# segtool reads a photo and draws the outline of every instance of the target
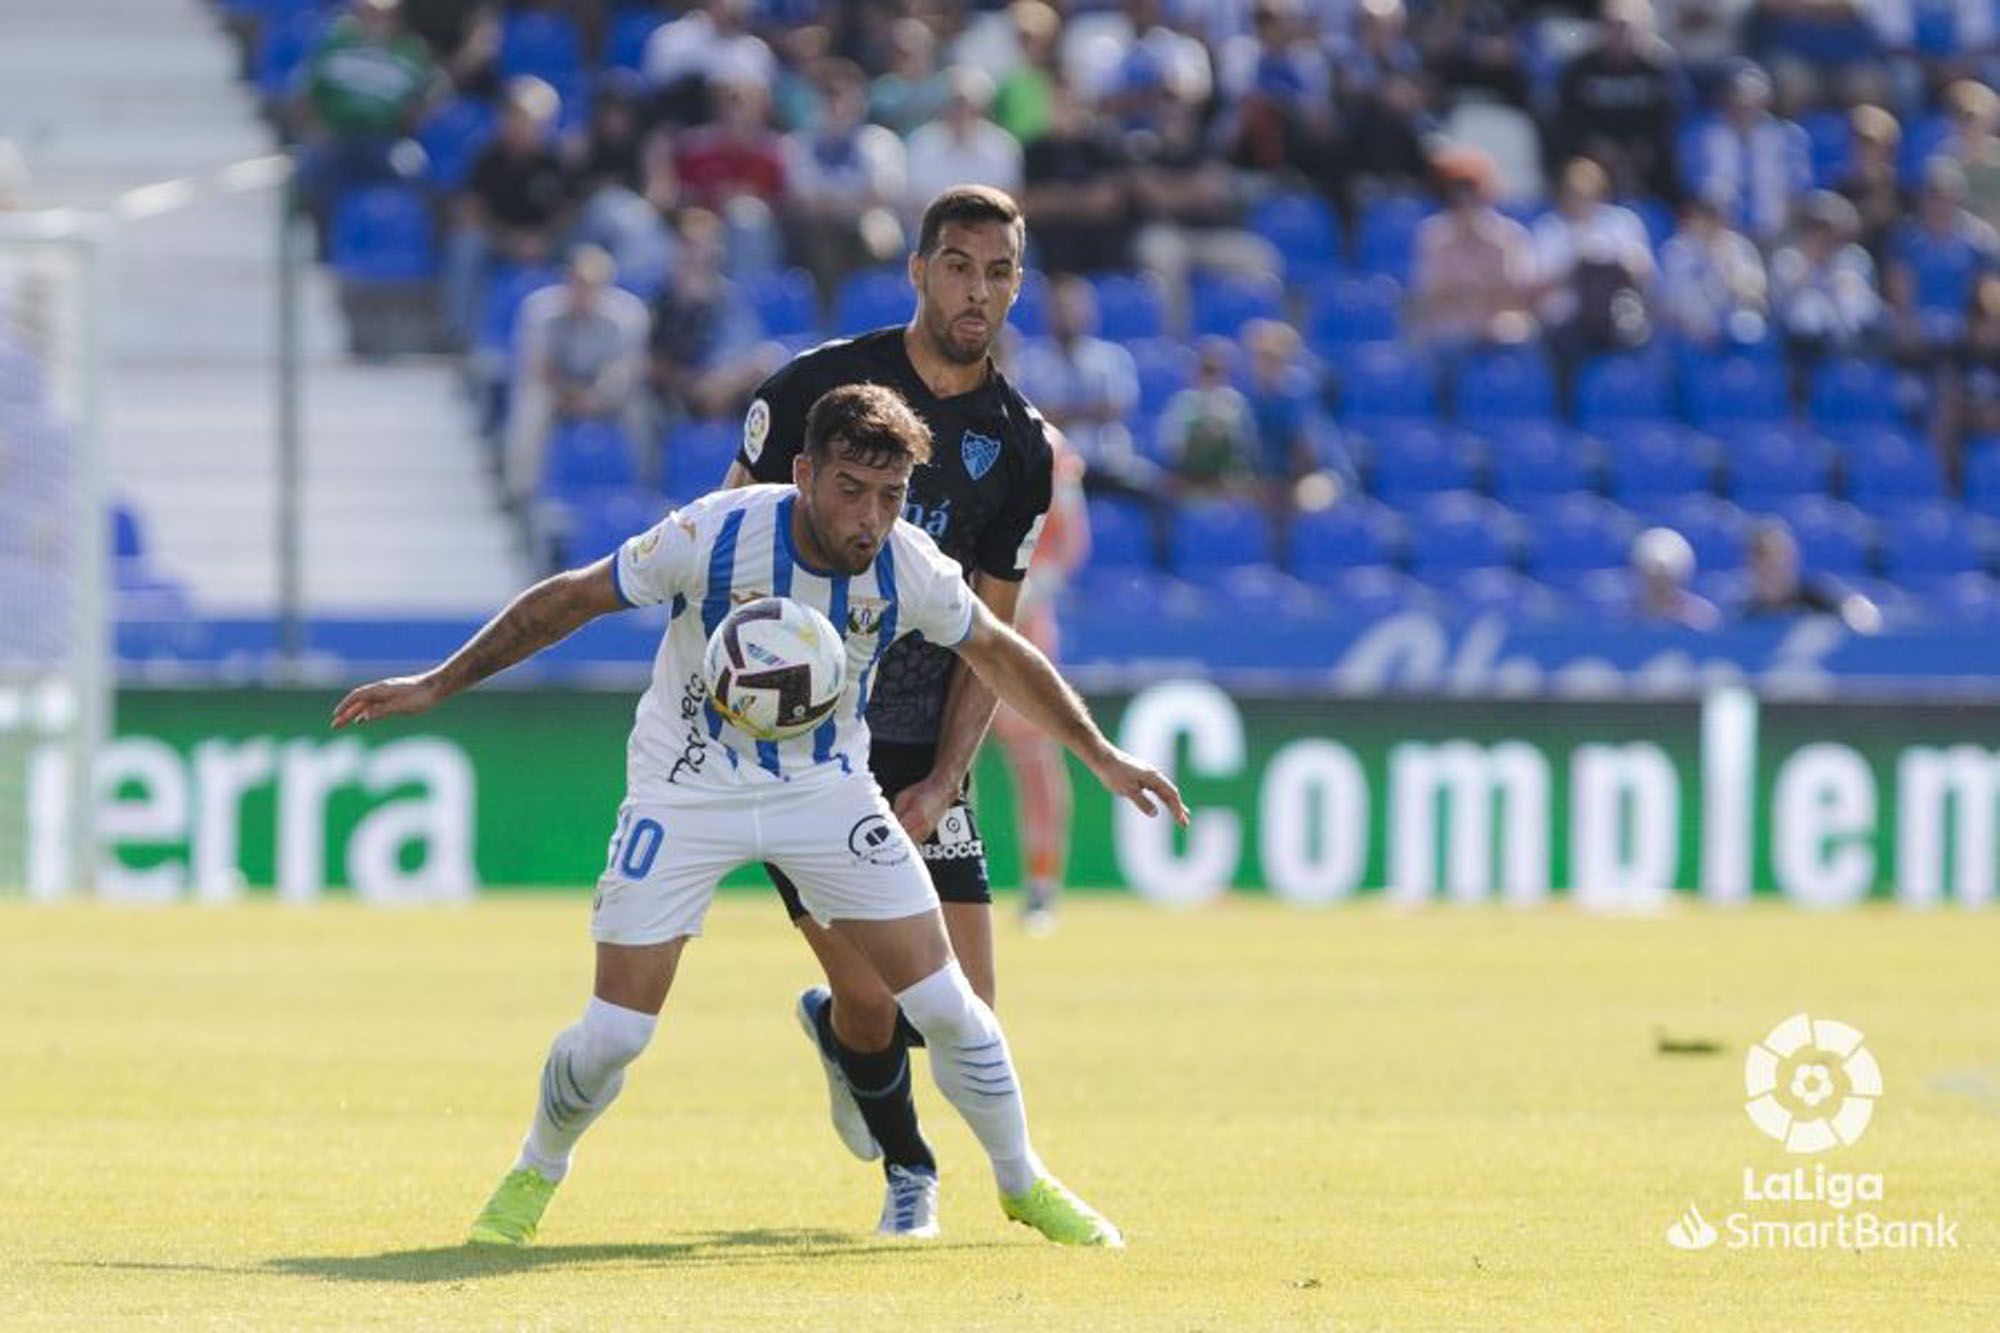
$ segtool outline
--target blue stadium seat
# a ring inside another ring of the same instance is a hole
[[[574,421],[558,425],[551,433],[545,457],[541,493],[548,498],[571,501],[595,491],[632,487],[637,475],[631,444],[617,424],[603,421]]]
[[[581,36],[575,20],[565,13],[542,10],[514,10],[504,17],[500,57],[501,70],[508,75],[533,75],[557,84],[559,89],[580,83],[584,68]]]
[[[1890,366],[1882,363],[1850,358],[1827,362],[1813,374],[1808,397],[1808,417],[1818,429],[1829,431],[1862,423],[1892,425],[1900,420],[1898,377]]]
[[[1832,452],[1826,442],[1802,430],[1781,425],[1729,426],[1722,435],[1722,456],[1728,476],[1728,493],[1740,504],[1749,509],[1768,509],[1801,495],[1824,494],[1829,486]]]
[[[1602,432],[1610,494],[1627,504],[1709,490],[1715,473],[1715,442],[1685,427],[1661,422],[1628,422]]]
[[[1133,357],[1139,386],[1139,407],[1142,414],[1151,417],[1158,414],[1175,394],[1191,385],[1194,379],[1196,359],[1194,351],[1182,341],[1168,338],[1149,338],[1129,343],[1127,349]]]
[[[656,525],[666,512],[666,505],[658,494],[645,490],[626,489],[601,492],[582,497],[561,543],[563,560],[570,568],[587,564],[612,553],[627,539]]]
[[[1924,582],[1920,590],[1925,613],[1936,623],[1952,626],[1976,623],[1989,625],[2000,618],[2000,583],[1985,573],[1965,573]]]
[[[1271,243],[1283,257],[1287,282],[1293,284],[1338,267],[1342,259],[1338,218],[1323,198],[1311,194],[1287,193],[1266,197],[1252,208],[1248,221],[1251,230]]]
[[[1151,274],[1120,272],[1096,274],[1091,280],[1097,299],[1100,337],[1119,342],[1162,337],[1166,332],[1164,302],[1159,280]]]
[[[1848,497],[1866,510],[1897,502],[1931,500],[1944,495],[1943,477],[1937,458],[1928,445],[1903,431],[1891,428],[1846,431],[1842,438],[1841,459]]]
[[[1135,501],[1116,497],[1095,497],[1088,501],[1090,532],[1089,567],[1096,569],[1152,568],[1154,562],[1149,518],[1145,509]]]
[[[1381,566],[1362,566],[1340,571],[1333,575],[1327,589],[1334,612],[1359,622],[1378,621],[1388,616],[1408,611],[1429,611],[1436,608],[1436,595],[1423,582],[1397,570]]]
[[[1528,562],[1530,570],[1543,581],[1573,587],[1588,571],[1621,568],[1628,562],[1632,540],[1638,529],[1633,517],[1617,505],[1596,496],[1574,495],[1536,508],[1528,526],[1531,549]]]
[[[1899,506],[1886,512],[1882,525],[1884,567],[1889,576],[1907,584],[1925,584],[1961,574],[1986,571],[1987,560],[1971,517],[1956,503],[1940,501]]]
[[[1356,344],[1392,341],[1399,336],[1403,290],[1392,277],[1380,273],[1361,275],[1328,275],[1314,282],[1307,290],[1304,333],[1310,346],[1324,356]]]
[[[1363,212],[1359,227],[1355,267],[1361,271],[1386,273],[1399,282],[1408,283],[1413,265],[1416,234],[1423,221],[1433,210],[1425,200],[1411,196],[1392,196],[1373,201]]]
[[[1581,370],[1576,387],[1576,417],[1579,425],[1591,431],[1606,431],[1626,423],[1670,420],[1674,416],[1672,364],[1668,359],[1656,354],[1622,354],[1594,358]]]
[[[705,494],[717,488],[734,460],[741,438],[740,426],[737,422],[719,420],[683,423],[669,430],[664,439],[666,481],[668,494],[678,497],[691,497]]]
[[[1047,332],[1048,281],[1040,271],[1030,270],[1023,275],[1022,286],[1015,303],[1009,313],[1008,323],[1024,337],[1043,337]]]
[[[1410,532],[1409,551],[1412,572],[1429,583],[1446,582],[1468,568],[1512,566],[1517,545],[1517,524],[1511,512],[1490,499],[1462,491],[1428,497],[1416,510]]]
[[[1694,550],[1698,571],[1717,572],[1733,570],[1742,565],[1749,521],[1744,511],[1733,503],[1710,495],[1693,494],[1649,504],[1638,511],[1642,523],[1669,527],[1680,533]]]
[[[1226,569],[1207,581],[1209,588],[1239,617],[1263,621],[1298,619],[1325,615],[1329,609],[1328,599],[1323,591],[1268,564],[1247,564]]]
[[[1479,478],[1472,441],[1436,423],[1420,421],[1384,422],[1369,432],[1366,452],[1370,491],[1387,502],[1401,507],[1429,494],[1474,489]]]
[[[483,352],[511,354],[515,343],[515,326],[521,304],[534,292],[562,280],[561,272],[551,267],[505,265],[489,275],[482,295],[478,346]]]
[[[1548,365],[1538,349],[1510,349],[1471,356],[1461,366],[1454,389],[1454,402],[1457,419],[1473,429],[1495,428],[1514,422],[1551,420],[1555,412],[1555,389]]]
[[[495,124],[495,114],[487,104],[471,98],[455,98],[435,110],[418,131],[416,138],[428,159],[427,178],[438,185],[455,189],[465,183],[477,158],[492,136]]]
[[[1486,457],[1493,495],[1510,505],[1520,507],[1553,495],[1591,490],[1596,476],[1596,450],[1589,440],[1559,426],[1545,423],[1523,423],[1504,427],[1487,438]]]
[[[754,312],[764,333],[772,339],[815,335],[820,326],[817,292],[810,274],[803,268],[794,268],[753,274],[743,282],[741,290]]]
[[[1191,335],[1198,338],[1206,336],[1237,337],[1245,324],[1256,319],[1278,319],[1283,317],[1283,291],[1276,277],[1253,279],[1239,276],[1197,273],[1190,283],[1191,311]]]
[[[1733,423],[1777,423],[1788,418],[1788,393],[1784,366],[1759,356],[1736,353],[1692,361],[1684,371],[1690,417],[1697,426],[1711,431]]]
[[[1806,133],[1810,144],[1813,179],[1816,188],[1836,188],[1847,168],[1852,138],[1850,117],[1845,111],[1827,110],[1806,114],[1799,122]]]
[[[850,274],[835,293],[833,317],[835,334],[845,337],[857,335],[881,327],[905,323],[915,311],[916,295],[904,270],[894,267],[883,267]]]
[[[1855,506],[1823,496],[1805,496],[1777,508],[1776,515],[1787,523],[1798,543],[1803,565],[1808,571],[1847,578],[1865,575],[1871,568],[1876,539],[1873,522]]]
[[[1394,564],[1400,556],[1401,526],[1394,513],[1379,503],[1352,495],[1331,509],[1301,513],[1295,517],[1290,537],[1293,572],[1302,577],[1324,581],[1345,570],[1366,566],[1386,566]]]
[[[638,71],[643,63],[645,49],[653,34],[669,17],[657,8],[620,8],[611,18],[605,41],[605,63],[609,68]]]
[[[258,88],[269,99],[287,94],[295,72],[316,43],[330,21],[328,15],[314,8],[284,14],[268,16],[260,32],[255,60],[255,75]]]
[[[429,209],[423,197],[411,187],[372,186],[347,194],[336,206],[329,239],[330,263],[345,281],[364,283],[405,283],[429,279],[435,272],[437,263]]]
[[[1488,567],[1470,570],[1452,581],[1448,590],[1451,601],[1468,614],[1492,614],[1501,616],[1510,624],[1557,619],[1565,613],[1564,598],[1550,586],[1509,569]]]
[[[1949,116],[1942,111],[1905,121],[1903,138],[1899,154],[1899,174],[1905,187],[1914,188],[1921,183],[1924,169],[1931,159],[1939,153],[1952,135],[1953,127]],[[1921,11],[1924,6],[1914,6]]]
[[[2000,438],[1987,437],[1967,441],[1964,446],[1964,493],[1966,502],[1975,512],[1990,518],[2000,518]]]
[[[1271,532],[1265,512],[1255,504],[1239,500],[1213,500],[1185,503],[1175,514],[1171,539],[1171,556],[1174,573],[1202,582],[1222,570],[1270,563],[1272,558]]]
[[[1343,361],[1336,362],[1336,373],[1340,387],[1339,407],[1342,421],[1359,426],[1387,419],[1429,418],[1435,415],[1435,378],[1431,365],[1422,356],[1398,343],[1373,343],[1354,347]]]

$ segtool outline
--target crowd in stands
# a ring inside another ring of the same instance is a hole
[[[914,300],[900,269],[922,204],[943,186],[971,180],[1016,192],[1029,216],[1030,268],[1005,363],[1087,462],[1099,570],[1108,578],[1182,578],[1366,606],[1444,603],[1525,613],[1612,610],[1699,627],[1790,608],[1834,611],[1864,629],[1885,615],[2000,613],[1988,520],[2000,517],[2000,27],[1986,0],[1285,0],[1012,0],[704,0],[656,6],[609,0],[221,0],[244,26],[250,70],[301,147],[303,189],[334,265],[356,284],[435,280],[440,334],[480,383],[509,494],[527,514],[555,515],[556,558],[595,554],[650,497],[698,494],[722,476],[750,389],[786,357],[824,337],[903,320]]]

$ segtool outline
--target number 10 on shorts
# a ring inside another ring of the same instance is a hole
[[[643,879],[651,870],[664,838],[663,828],[655,819],[644,817],[632,820],[632,811],[623,812],[611,842],[607,869],[629,880]]]

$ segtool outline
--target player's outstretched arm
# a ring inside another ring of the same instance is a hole
[[[359,687],[348,694],[335,709],[331,721],[336,729],[385,717],[419,714],[559,641],[594,618],[624,608],[611,567],[613,555],[581,569],[558,573],[527,589],[446,661],[422,675],[386,679]]]
[[[956,650],[1004,702],[1075,753],[1111,793],[1129,800],[1150,817],[1162,803],[1181,826],[1188,824],[1189,815],[1176,787],[1166,776],[1113,745],[1097,727],[1082,700],[1038,649],[1001,621],[975,597],[971,631]]]

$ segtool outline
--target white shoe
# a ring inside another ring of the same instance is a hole
[[[892,1165],[887,1170],[887,1182],[884,1205],[877,1230],[880,1235],[902,1239],[930,1239],[940,1235],[937,1217],[938,1179],[933,1173]]]
[[[843,1073],[837,1062],[821,1042],[816,1016],[832,1001],[827,987],[813,986],[801,992],[795,1007],[798,1022],[820,1059],[828,1086],[830,1118],[837,1135],[852,1154],[865,1162],[881,1158],[882,1152],[868,1127]]]

